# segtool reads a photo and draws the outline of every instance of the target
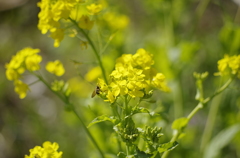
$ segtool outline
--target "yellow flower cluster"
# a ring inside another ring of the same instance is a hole
[[[17,54],[16,55],[12,57],[11,61],[5,65],[6,71],[6,76],[8,80],[13,81],[14,81],[15,91],[19,96],[22,99],[26,97],[28,91],[30,90],[27,84],[21,81],[23,73],[27,70],[31,72],[32,72],[36,71],[40,69],[40,62],[42,61],[42,57],[38,54],[40,51],[40,49],[35,49],[28,47],[27,47],[17,52]],[[62,63],[58,60],[52,62],[48,62],[46,66],[46,70],[51,73],[56,75],[57,76],[62,76],[65,72],[65,70]]]
[[[25,98],[27,91],[29,91],[29,89],[28,85],[21,81],[22,75],[25,71],[26,70],[32,72],[40,69],[40,65],[38,64],[42,61],[42,57],[36,53],[39,53],[40,51],[39,49],[35,49],[28,47],[19,51],[16,55],[12,57],[11,61],[5,65],[6,69],[6,76],[8,80],[13,81],[14,81],[15,88],[15,92],[19,94],[19,96],[21,99]]]
[[[225,55],[224,58],[218,61],[218,68],[219,72],[215,74],[217,75],[224,76],[224,75],[228,75],[232,74],[233,75],[237,75],[238,78],[240,78],[240,55],[236,56],[238,55],[231,56]]]
[[[84,15],[84,11],[78,11],[81,9],[80,6],[84,1],[82,0],[42,0],[38,3],[38,7],[40,7],[40,13],[38,14],[39,20],[38,26],[39,30],[41,30],[42,34],[47,34],[45,33],[50,32],[50,37],[51,37],[55,40],[54,45],[54,47],[59,47],[61,41],[63,40],[65,32],[65,28],[69,28],[70,24],[68,27],[66,23],[69,23],[69,18],[71,18],[79,22],[79,27],[89,30],[93,27],[94,22],[90,20],[88,16]],[[101,11],[102,7],[101,5],[92,4],[86,7],[88,8],[90,14],[92,15],[96,14]],[[78,17],[80,16],[81,18]]]
[[[54,60],[56,61],[51,62],[53,61],[48,62],[46,66],[46,70],[51,73],[56,75],[57,76],[62,76],[65,72],[65,70],[62,63],[58,60]]]
[[[35,146],[34,148],[29,150],[30,151],[30,155],[25,155],[25,158],[61,158],[63,153],[63,152],[60,151],[60,152],[57,151],[59,147],[59,146],[56,142],[52,143],[48,141],[47,141],[43,143],[43,147],[39,146]]]
[[[138,97],[144,97],[144,95],[148,95],[151,91],[153,86],[163,91],[167,91],[171,90],[166,86],[165,77],[162,73],[158,73],[151,67],[154,63],[153,58],[152,60],[153,55],[148,53],[143,49],[138,49],[135,55],[129,54],[125,54],[118,58],[116,62],[115,68],[110,75],[110,82],[108,86],[102,79],[98,79],[98,84],[100,88],[101,95],[106,95],[107,101],[114,103],[118,96],[123,95],[128,95],[133,98]]]

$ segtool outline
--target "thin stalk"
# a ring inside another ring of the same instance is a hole
[[[212,100],[215,96],[219,94],[227,88],[233,80],[233,78],[230,78],[225,84],[216,91],[213,95],[198,103],[198,104],[190,113],[187,117],[189,121],[190,121],[195,114],[201,109],[203,108],[205,104]],[[172,138],[170,142],[175,142],[177,140],[180,135],[182,131],[176,130],[174,133]],[[162,158],[167,158],[168,154],[169,156],[170,151],[171,150],[164,152],[162,156]]]
[[[99,152],[102,158],[106,157],[104,155],[104,154],[98,145],[96,141],[88,129],[84,123],[82,118],[81,117],[77,112],[72,104],[70,104],[72,108],[71,108],[75,115],[77,116],[81,123],[85,131],[89,137],[92,142]]]
[[[209,102],[211,100],[217,95],[219,94],[227,88],[233,80],[233,78],[231,78],[220,88],[211,96],[207,98],[203,101],[203,104],[205,104]]]
[[[111,108],[114,115],[118,117],[118,118],[121,122],[121,117],[117,109],[117,106],[113,104],[111,104]]]
[[[125,116],[124,117],[128,115],[129,113],[128,104],[128,100],[126,95],[125,97]]]
[[[106,83],[108,84],[107,77],[106,78],[106,73],[101,60],[100,55],[97,50],[91,39],[85,31],[79,27],[76,21],[70,18],[69,18],[72,23],[77,27],[78,31],[80,31],[85,37],[88,41],[91,46],[96,57],[100,67],[102,71],[103,77]]]
[[[181,133],[179,130],[176,130],[174,134],[173,135],[172,140],[171,138],[170,142],[175,142],[178,138]],[[167,158],[170,152],[171,151],[168,151],[164,152],[161,158]]]
[[[51,86],[47,83],[48,82],[44,80],[42,76],[38,75],[39,74],[31,73],[34,75],[43,83],[44,83],[44,85],[56,95],[65,103],[67,104],[67,103],[63,96],[56,92],[57,91],[52,90]]]
[[[192,120],[191,119],[199,110],[203,108],[203,105],[200,101],[197,106],[193,109],[189,115],[187,116],[188,120]]]
[[[61,95],[55,91],[53,90],[52,89],[48,83],[46,83],[48,82],[44,80],[43,77],[34,73],[33,73],[41,82],[45,84],[45,86],[61,99],[66,105],[70,106],[71,109],[75,115],[76,115],[83,127],[83,128],[89,137],[92,142],[99,152],[102,158],[104,158],[104,155],[102,151],[98,145],[94,138],[84,123],[82,118],[80,116],[76,111],[73,104],[71,104],[67,98],[65,98]]]
[[[129,154],[129,147],[130,146],[126,145],[126,149],[127,157]]]

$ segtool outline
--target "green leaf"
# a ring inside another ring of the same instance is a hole
[[[122,152],[120,152],[116,155],[120,158],[126,158],[126,154]]]
[[[88,128],[93,125],[97,123],[104,122],[105,121],[109,121],[113,123],[114,125],[116,121],[116,120],[113,116],[109,116],[104,115],[100,116],[94,119],[88,126]]]
[[[136,109],[135,107],[130,115],[131,116],[132,116],[138,113],[147,113],[151,116],[156,115],[156,113],[155,112],[151,112],[147,109],[142,107],[136,107]]]
[[[177,145],[178,147],[178,142],[174,141],[176,142],[171,142],[160,145],[158,148],[159,153],[162,153],[166,151],[173,150]]]
[[[220,153],[221,149],[227,145],[232,139],[240,130],[240,124],[237,124],[223,130],[212,139],[212,140],[206,148],[204,155],[204,158],[213,158],[217,157]]]
[[[187,125],[189,120],[187,119],[189,118],[183,117],[178,119],[177,119],[173,122],[172,127],[172,129],[181,130],[185,127],[187,126],[185,125]]]
[[[145,153],[145,152],[140,150],[138,148],[136,149],[137,153],[136,157],[139,158],[150,158],[155,154],[151,154]]]

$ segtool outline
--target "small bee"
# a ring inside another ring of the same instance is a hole
[[[100,87],[101,86],[97,86],[95,90],[93,92],[91,96],[91,98],[95,97],[95,95],[99,95],[101,90]]]

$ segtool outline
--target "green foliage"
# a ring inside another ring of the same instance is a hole
[[[234,158],[240,156],[239,130],[240,112],[239,105],[239,82],[240,74],[239,67],[240,39],[239,6],[235,2],[215,1],[164,0],[140,1],[136,3],[132,1],[69,1],[60,4],[60,0],[47,1],[38,4],[45,13],[38,16],[39,10],[36,5],[36,1],[29,1],[16,8],[17,4],[7,7],[1,4],[0,20],[0,53],[0,61],[2,65],[7,65],[18,51],[27,46],[41,49],[38,58],[32,56],[20,58],[17,56],[13,63],[0,70],[2,74],[6,73],[6,77],[0,78],[0,110],[0,146],[4,148],[0,152],[0,157],[6,157],[13,158],[30,154],[28,150],[40,145],[45,141],[57,142],[64,157],[146,158],[171,157],[177,158],[188,157],[229,157]],[[56,63],[45,70],[47,61],[52,61],[58,58],[65,70]],[[47,36],[41,35],[37,28],[38,22],[42,24],[38,27],[44,34],[48,30]],[[221,98],[216,102],[211,100],[221,93]],[[99,84],[98,78],[105,82],[104,86]],[[24,99],[20,101],[14,90]],[[13,85],[8,84],[7,79],[13,81]],[[170,93],[159,92],[158,88]],[[129,58],[119,58],[126,54]],[[192,78],[193,72],[205,72],[209,73],[195,73]],[[140,53],[134,54],[137,49]],[[184,135],[184,139],[179,139]]]
[[[236,125],[231,126],[226,129],[225,129],[221,131],[210,141],[208,146],[207,146],[205,151],[204,154],[204,158],[215,158],[219,156],[221,152],[221,151],[225,146],[229,144],[232,139],[240,130],[240,124],[236,124]]]
[[[178,144],[175,140],[175,142],[171,142],[163,144],[158,147],[158,151],[161,153],[165,152],[166,151],[172,150],[179,145]]]
[[[106,121],[109,121],[113,123],[114,125],[116,123],[117,119],[113,119],[115,118],[112,116],[108,117],[110,116],[103,115],[101,116],[100,116],[94,119],[88,126],[88,128],[95,124]]]

